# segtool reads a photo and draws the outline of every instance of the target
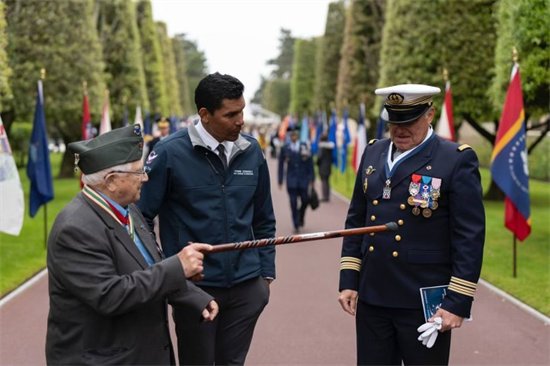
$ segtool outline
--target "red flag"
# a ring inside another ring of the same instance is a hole
[[[436,127],[436,134],[443,138],[451,141],[455,141],[455,134],[453,116],[453,111],[451,90],[451,86],[450,81],[447,81],[446,86],[446,90],[444,102],[442,108],[440,119]]]
[[[527,238],[531,231],[530,203],[529,190],[529,174],[527,156],[525,126],[525,118],[519,67],[516,63],[513,69],[511,81],[509,85],[496,139],[491,161],[491,170],[492,178],[506,196],[505,203],[505,226],[521,241]]]

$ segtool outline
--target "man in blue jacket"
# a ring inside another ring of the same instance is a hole
[[[152,230],[154,217],[159,215],[160,237],[166,256],[174,255],[190,242],[217,244],[275,237],[275,221],[271,198],[268,166],[257,141],[251,136],[241,134],[245,101],[243,97],[244,85],[232,76],[215,73],[202,79],[195,91],[195,102],[201,120],[187,129],[176,132],[158,143],[147,158],[146,165],[150,180],[143,188],[139,205]],[[220,313],[214,322],[197,324],[190,321],[186,313],[175,307],[174,312],[180,365],[244,364],[257,320],[269,300],[269,284],[275,277],[275,250],[272,246],[247,250],[205,255],[203,277],[198,286],[215,298],[220,308]]]

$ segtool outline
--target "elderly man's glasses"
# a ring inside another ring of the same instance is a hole
[[[116,173],[121,174],[132,174],[140,177],[140,178],[147,173],[145,170],[145,168],[143,168],[137,171],[123,171],[117,170],[111,171],[105,175],[105,179],[108,175]]]

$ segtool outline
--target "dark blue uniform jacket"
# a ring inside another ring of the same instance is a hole
[[[285,162],[287,163],[286,176],[286,183],[287,189],[294,189],[307,190],[309,185],[314,179],[314,171],[313,162],[310,150],[306,143],[299,143],[299,151],[293,151],[290,146],[291,144],[287,143],[280,152],[278,168],[278,182],[280,186],[283,182],[285,171]]]

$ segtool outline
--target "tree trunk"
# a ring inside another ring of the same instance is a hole
[[[59,173],[59,178],[73,178],[75,173],[74,168],[75,168],[74,161],[74,154],[68,150],[68,147],[63,154],[63,157]]]
[[[485,195],[483,200],[494,201],[504,201],[505,196],[501,189],[497,186],[493,179],[491,182],[489,189]]]

